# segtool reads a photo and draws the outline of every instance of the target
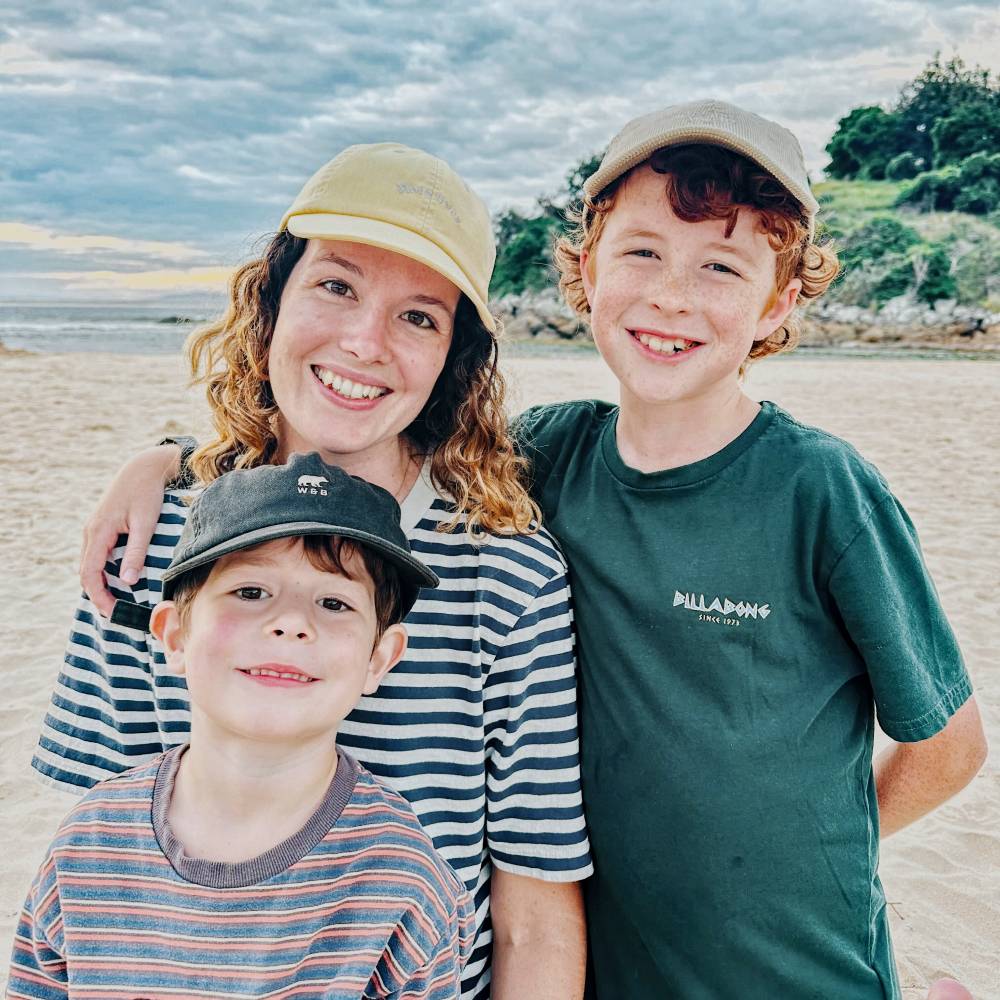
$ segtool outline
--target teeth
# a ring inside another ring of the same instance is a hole
[[[346,398],[355,399],[365,398],[370,399],[377,398],[386,394],[388,390],[381,387],[355,382],[350,379],[331,372],[324,368],[315,365],[313,369],[320,381],[325,385]]]
[[[682,338],[663,338],[650,335],[646,333],[640,333],[637,337],[641,344],[659,353],[675,353],[687,350],[694,345],[694,342],[688,341]]]
[[[312,679],[302,674],[296,673],[280,672],[265,668],[250,668],[247,672],[252,676],[264,676],[292,680],[304,683],[308,682]]]

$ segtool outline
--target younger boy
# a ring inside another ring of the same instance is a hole
[[[925,568],[912,524],[877,471],[844,442],[744,395],[739,378],[747,362],[793,344],[795,303],[821,295],[838,270],[834,254],[813,242],[816,209],[798,143],[784,128],[725,103],[702,101],[665,109],[632,122],[613,140],[599,169],[586,183],[580,231],[557,249],[565,298],[591,324],[596,345],[622,385],[620,406],[588,401],[536,408],[522,419],[521,435],[534,464],[536,495],[572,569],[580,655],[583,788],[596,872],[586,888],[593,991],[602,1000],[811,997],[859,1000],[900,996],[877,865],[879,832],[890,833],[928,811],[967,783],[985,758],[985,741],[963,661]],[[872,765],[875,710],[883,730],[900,743]]]
[[[436,586],[436,575],[411,555],[392,496],[309,455],[294,455],[287,465],[231,472],[208,486],[194,504],[172,563],[163,576],[165,601],[156,607],[151,624],[172,668],[186,675],[192,706],[191,742],[93,788],[63,823],[29,893],[15,940],[9,997],[138,997],[248,996],[436,998],[456,998],[474,924],[471,903],[459,880],[437,855],[407,802],[336,748],[337,727],[363,694],[372,693],[406,649],[404,619],[421,586]]]

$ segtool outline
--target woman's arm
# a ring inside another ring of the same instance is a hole
[[[110,617],[115,601],[106,584],[104,569],[109,554],[116,546],[119,535],[128,535],[121,568],[121,580],[132,585],[138,580],[161,508],[165,486],[179,474],[181,450],[177,445],[167,444],[146,449],[128,461],[115,476],[85,526],[79,573],[81,586],[104,618]]]
[[[512,874],[495,867],[492,874],[490,909],[494,935],[491,997],[495,1000],[579,1000],[584,992],[586,957],[586,931],[581,882],[554,883]]]

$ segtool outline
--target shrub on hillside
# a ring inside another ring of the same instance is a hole
[[[911,205],[923,211],[965,211],[977,214],[987,214],[1000,206],[1000,153],[978,152],[957,164],[952,164],[939,170],[924,172],[904,187],[896,201],[896,205]]]
[[[845,275],[856,268],[881,260],[887,256],[902,255],[920,242],[920,237],[916,230],[906,225],[892,215],[882,214],[876,216],[844,237],[838,252]]]
[[[922,248],[916,253],[912,254],[912,258],[917,298],[924,302],[930,304],[942,299],[952,299],[956,297],[956,286],[952,273],[952,266],[949,254],[943,246],[933,244]]]
[[[920,173],[920,162],[912,151],[904,151],[890,160],[885,169],[885,177],[889,180],[905,180],[912,179]]]

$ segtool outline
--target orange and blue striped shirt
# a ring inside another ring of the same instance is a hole
[[[335,777],[321,805],[299,833],[252,860],[232,864],[188,857],[168,826],[166,809],[183,746],[177,747],[150,763],[97,785],[64,820],[30,889],[15,938],[7,997],[52,1000],[69,996],[83,1000],[185,1000],[230,997],[425,1000],[451,1000],[459,996],[461,970],[471,951],[475,922],[471,901],[460,880],[439,856],[406,801],[341,752]]]

